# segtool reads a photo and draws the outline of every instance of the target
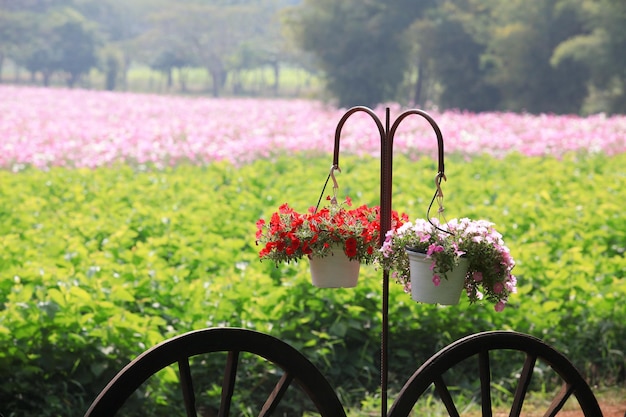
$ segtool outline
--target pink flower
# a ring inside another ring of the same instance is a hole
[[[496,312],[502,312],[505,307],[505,302],[503,301],[499,301],[499,302],[495,304],[494,308]]]
[[[480,282],[483,280],[483,276],[482,272],[476,271],[475,271],[472,276],[472,279],[476,282]]]
[[[440,275],[434,274],[432,280],[433,284],[437,287],[440,285],[441,281],[441,280],[439,276]]]
[[[453,246],[455,253],[456,256],[460,257],[466,254],[466,252],[459,249],[459,246],[457,242],[455,242],[454,241]]]
[[[428,248],[427,252],[427,256],[431,256],[434,253],[443,252],[444,250],[443,246],[436,244],[431,244]]]
[[[509,274],[509,276],[506,282],[505,283],[506,290],[512,293],[516,293],[517,292],[517,288],[516,286],[517,282],[517,278],[513,275]]]
[[[514,262],[512,257],[511,257],[510,253],[507,248],[502,248],[501,255],[502,253],[502,259],[503,265],[507,266],[511,268],[514,266]]]
[[[225,159],[239,165],[260,158],[266,159],[279,152],[311,151],[328,152],[328,141],[310,141],[321,132],[332,132],[344,111],[311,100],[243,99],[218,99],[150,95],[127,93],[114,93],[90,90],[12,86],[2,84],[0,88],[0,132],[4,147],[0,165],[18,171],[30,165],[39,168],[48,168],[52,166],[97,167],[122,161],[132,163],[153,163],[159,167],[180,163],[206,164]],[[446,150],[453,153],[460,152],[469,159],[473,155],[486,153],[498,157],[515,151],[530,156],[548,155],[557,157],[576,150],[603,152],[609,155],[623,152],[625,131],[624,117],[607,117],[601,114],[584,117],[503,113],[471,113],[456,111],[447,111],[432,115],[447,127]],[[418,123],[396,135],[396,151],[411,155],[430,154],[436,150],[436,142],[417,140],[431,133],[429,124]],[[344,151],[356,154],[378,154],[381,141],[368,123],[355,123],[354,127],[345,131]],[[392,108],[392,113],[400,111],[399,105]],[[276,115],[281,115],[281,123],[276,123]],[[485,222],[480,226],[487,228],[491,223]],[[207,123],[206,114],[213,115]]]
[[[499,294],[503,292],[504,287],[502,283],[496,282],[493,287],[493,291],[495,294]]]

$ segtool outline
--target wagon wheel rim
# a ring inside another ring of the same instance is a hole
[[[460,416],[459,412],[456,408],[449,389],[442,376],[445,372],[461,362],[475,357],[478,362],[482,416],[492,416],[492,402],[490,384],[490,352],[498,350],[507,350],[525,353],[525,358],[511,405],[510,416],[520,416],[535,367],[538,361],[548,364],[561,378],[562,386],[545,412],[544,416],[555,416],[572,396],[576,398],[585,416],[602,416],[602,412],[594,395],[584,378],[573,364],[562,354],[549,345],[539,339],[529,335],[508,331],[493,331],[469,335],[449,345],[431,357],[416,371],[402,388],[389,413],[389,417],[403,417],[409,415],[420,398],[432,385],[450,416]]]
[[[184,406],[188,417],[197,417],[195,396],[189,358],[199,355],[220,352],[227,352],[227,358],[223,375],[219,417],[227,417],[230,413],[232,396],[235,390],[237,369],[241,353],[248,353],[261,357],[281,369],[283,373],[259,412],[259,416],[269,416],[280,402],[289,386],[296,384],[308,395],[322,417],[345,417],[345,412],[332,387],[316,367],[298,351],[288,344],[270,335],[246,329],[236,328],[209,328],[189,332],[169,339],[145,351],[121,370],[107,385],[95,399],[86,413],[84,417],[113,417],[132,394],[155,373],[173,364],[178,364]]]

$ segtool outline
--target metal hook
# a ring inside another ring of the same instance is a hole
[[[439,172],[435,178],[435,182],[437,191],[437,197],[443,198],[443,192],[441,188],[441,180],[447,181],[447,179],[444,173],[443,172]]]
[[[329,175],[332,179],[333,183],[333,196],[331,199],[331,204],[337,204],[337,191],[339,187],[334,172],[336,170],[340,172],[342,171],[338,165],[332,165],[330,169],[330,171]]]
[[[444,210],[443,201],[444,196],[443,192],[441,188],[441,183],[442,179],[446,181],[448,180],[443,172],[439,172],[436,177],[435,180],[437,190],[436,191],[436,197],[438,205],[438,215],[440,219],[443,217],[445,221],[445,218],[443,214]]]
[[[447,230],[441,228],[433,223],[430,216],[430,211],[434,202],[436,200],[439,207],[437,213],[437,215],[440,220],[443,218],[444,222],[446,222],[444,214],[445,209],[443,205],[443,200],[444,196],[443,192],[441,188],[441,180],[448,180],[443,172],[439,172],[435,178],[436,190],[431,201],[427,211],[427,219],[430,224],[438,230],[449,234],[453,234]]]

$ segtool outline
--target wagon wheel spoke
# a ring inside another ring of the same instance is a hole
[[[442,377],[439,376],[435,378],[434,383],[436,390],[445,406],[448,412],[451,417],[459,417],[459,414],[454,403],[451,395]]]
[[[514,397],[510,415],[512,417],[520,417],[526,394],[528,390],[535,365],[537,359],[536,355],[527,355],[520,376]]]
[[[220,407],[218,417],[228,417],[230,413],[231,402],[234,391],[239,356],[239,352],[235,351],[230,351],[228,354],[226,364],[223,381]]]
[[[289,373],[285,373],[281,378],[274,388],[272,392],[266,401],[258,417],[266,417],[270,415],[275,409],[278,404],[281,400],[284,394],[288,388],[293,378]]]
[[[491,417],[492,413],[491,396],[491,375],[489,359],[489,354],[487,350],[481,350],[478,356],[479,364],[479,371],[481,390],[481,395],[482,413],[483,417]]]
[[[197,417],[195,405],[195,397],[191,375],[190,367],[188,358],[185,358],[178,361],[180,380],[185,408],[187,417]]]
[[[551,403],[548,409],[544,415],[546,417],[554,417],[562,408],[574,391],[574,389],[572,385],[564,383],[561,388],[559,392],[555,397]]]

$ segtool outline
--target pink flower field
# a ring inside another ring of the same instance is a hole
[[[12,86],[1,85],[0,93],[0,167],[16,171],[31,166],[43,169],[53,166],[90,167],[106,166],[118,163],[153,164],[159,167],[181,163],[205,164],[224,159],[240,164],[281,153],[298,151],[333,152],[335,127],[346,109],[335,109],[316,101],[269,99],[216,99]],[[549,155],[560,156],[571,151],[601,152],[610,155],[626,151],[626,116],[595,115],[588,117],[499,113],[475,114],[451,111],[441,112],[431,111],[443,133],[446,153],[459,153],[469,156],[486,153],[499,157],[511,152],[518,152],[531,156]],[[420,117],[410,116],[402,122],[396,134],[393,151],[413,155],[433,155],[436,150],[436,139],[428,123]],[[365,113],[357,113],[350,118],[344,127],[341,140],[341,152],[380,155],[380,142],[374,122]],[[392,121],[404,110],[396,105],[389,105]],[[385,110],[382,106],[375,110],[383,122]]]

